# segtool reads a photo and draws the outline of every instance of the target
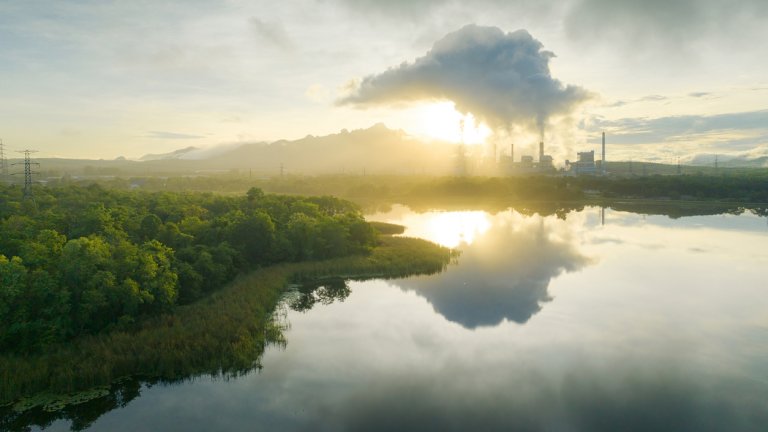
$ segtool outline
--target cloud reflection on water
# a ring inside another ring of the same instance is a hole
[[[439,379],[430,381],[421,376],[404,377],[400,380],[368,386],[371,391],[354,394],[335,418],[337,430],[354,431],[431,430],[450,431],[478,430],[487,431],[662,431],[691,432],[732,430],[747,431],[763,430],[768,414],[760,402],[767,396],[765,387],[755,386],[741,380],[726,382],[714,380],[700,381],[680,370],[654,371],[643,370],[637,365],[626,365],[625,368],[611,367],[606,370],[573,369],[559,380],[519,370],[493,371],[495,382],[491,384],[482,377],[445,374]],[[480,386],[475,382],[477,378],[484,384]]]
[[[590,259],[580,253],[571,241],[568,232],[558,228],[565,227],[564,222],[552,218],[534,217],[524,218],[506,213],[505,217],[497,216],[491,226],[470,244],[463,244],[458,266],[452,266],[445,272],[435,276],[410,278],[396,282],[402,289],[416,292],[428,300],[438,313],[468,329],[497,325],[505,320],[524,323],[540,310],[542,304],[551,300],[547,290],[551,280],[564,272],[576,271],[590,263]]]

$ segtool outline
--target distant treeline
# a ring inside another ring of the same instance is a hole
[[[555,201],[560,200],[581,201],[593,199],[637,198],[641,199],[726,201],[746,203],[768,203],[768,169],[725,170],[713,175],[695,174],[635,176],[586,176],[574,177],[552,176],[485,177],[378,176],[345,175],[303,176],[281,176],[264,179],[252,179],[247,176],[231,174],[206,177],[161,177],[103,179],[98,182],[110,189],[136,189],[150,191],[200,191],[241,194],[253,186],[268,192],[307,195],[332,195],[342,197],[364,205],[375,203],[406,203],[459,198],[477,200],[504,200],[510,204],[526,201]]]
[[[594,190],[600,192],[604,197],[611,198],[615,197],[656,198],[679,200],[717,200],[747,203],[768,203],[768,175],[734,175],[730,176],[722,175],[715,176],[693,175],[687,175],[675,176],[628,177],[619,178],[605,177],[579,177],[577,185],[583,190]]]
[[[276,263],[331,258],[369,251],[376,243],[375,230],[366,222],[354,204],[331,197],[306,197],[269,195],[254,187],[241,196],[224,196],[207,193],[129,192],[93,185],[86,187],[75,186],[35,188],[34,200],[24,200],[19,187],[0,187],[0,351],[27,352],[81,335],[97,333],[106,329],[130,327],[137,318],[155,315],[172,310],[175,305],[189,303],[221,287],[240,272]]]

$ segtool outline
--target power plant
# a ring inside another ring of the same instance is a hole
[[[515,145],[510,142],[509,149],[509,155],[502,155],[498,162],[498,173],[504,175],[539,174],[554,174],[559,171],[555,169],[553,157],[545,153],[544,142],[540,140],[538,148],[538,161],[532,155],[524,155],[520,157],[519,161],[515,161]],[[595,160],[595,150],[578,152],[576,161],[565,160],[565,167],[559,170],[560,173],[566,175],[607,175],[606,152],[606,142],[605,131],[601,135],[601,160]]]
[[[538,161],[535,161],[533,156],[527,155],[521,156],[520,161],[515,163],[514,156],[514,144],[510,144],[509,156],[502,156],[499,162],[499,170],[501,174],[513,175],[520,174],[545,173],[556,173],[552,156],[548,155],[544,153],[544,142],[540,140],[539,144]]]
[[[566,159],[566,170],[569,174],[578,175],[594,175],[598,173],[597,167],[595,161],[593,150],[588,152],[577,152],[577,162],[571,162]]]
[[[602,132],[601,140],[602,150],[601,160],[595,162],[594,150],[586,152],[577,152],[577,161],[573,162],[567,160],[565,162],[566,166],[565,171],[567,175],[607,175],[606,152],[606,147],[605,132]]]

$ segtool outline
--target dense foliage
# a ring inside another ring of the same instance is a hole
[[[41,188],[35,191],[35,201],[23,200],[19,187],[0,188],[0,323],[0,350],[27,351],[79,335],[96,333],[106,328],[127,326],[140,317],[169,311],[177,304],[189,303],[220,287],[241,271],[281,262],[331,258],[369,250],[375,243],[375,233],[352,203],[329,197],[301,197],[266,195],[254,187],[244,196],[234,197],[197,193],[148,193],[108,190],[96,185],[85,187]]]

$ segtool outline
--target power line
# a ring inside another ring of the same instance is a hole
[[[2,139],[0,139],[0,175],[3,179],[7,177],[8,175],[8,164],[7,160],[5,156],[4,145]]]
[[[30,153],[36,153],[36,150],[30,150],[25,150],[17,151],[24,154],[24,161],[12,165],[24,165],[24,188],[23,199],[33,199],[32,192],[32,175],[39,173],[32,171],[31,166],[34,165],[38,166],[41,165],[37,162],[32,162],[30,158]]]

